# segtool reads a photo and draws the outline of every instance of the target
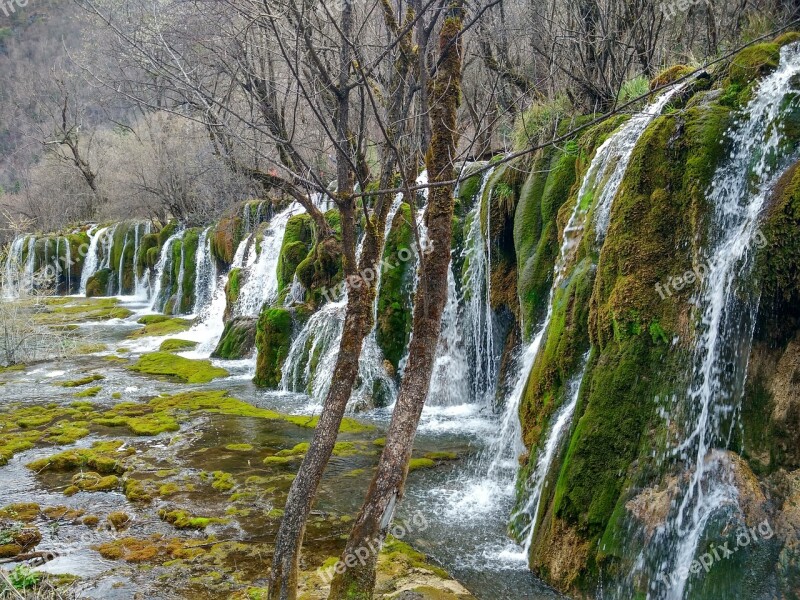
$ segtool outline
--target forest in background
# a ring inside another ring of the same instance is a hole
[[[8,1],[0,15],[0,241],[7,241],[19,231],[55,231],[73,223],[136,216],[166,222],[171,216],[191,224],[209,223],[230,206],[247,198],[318,191],[336,178],[337,156],[319,114],[325,85],[303,98],[304,72],[293,70],[284,49],[297,41],[296,32],[287,29],[273,34],[250,27],[267,5],[299,11],[321,40],[338,3],[302,2],[201,1],[181,2],[34,0],[24,6]],[[464,84],[458,120],[460,159],[483,157],[553,138],[552,127],[566,116],[605,112],[647,92],[649,81],[668,65],[699,66],[798,17],[798,0],[724,0],[660,2],[655,0],[507,0],[469,3],[464,37]],[[349,118],[359,138],[354,156],[375,168],[381,161],[381,117],[362,88]],[[419,171],[426,142],[425,119],[417,119],[400,135]],[[392,56],[381,56],[382,32],[366,25],[357,34],[360,51],[392,69]],[[360,0],[353,5],[367,24],[378,3]],[[276,143],[275,131],[282,131],[292,143]],[[294,56],[300,64],[315,59],[306,52]],[[329,36],[329,54],[336,55],[336,36]],[[397,15],[414,6],[400,1]],[[425,44],[436,44],[429,31]]]

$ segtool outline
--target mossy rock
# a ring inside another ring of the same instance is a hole
[[[660,72],[650,81],[649,86],[650,90],[657,89],[676,81],[692,73],[693,69],[686,65],[674,65],[664,69]]]
[[[102,269],[99,270],[87,280],[86,289],[86,296],[91,298],[92,297],[107,296],[114,292],[110,287],[114,273],[111,269]]]
[[[302,213],[293,216],[288,220],[277,266],[278,290],[282,291],[291,284],[297,267],[308,255],[313,245],[313,219],[306,213]]]
[[[230,374],[225,369],[213,366],[209,360],[194,360],[186,358],[167,352],[156,352],[142,355],[135,364],[128,367],[130,370],[145,374],[170,376],[175,377],[187,383],[206,383],[220,377],[226,377]]]
[[[256,328],[255,344],[258,350],[256,372],[254,383],[259,386],[271,388],[277,388],[282,378],[282,367],[291,347],[293,327],[292,313],[286,309],[278,308],[264,308],[261,313]]]
[[[192,321],[180,318],[175,318],[164,315],[149,315],[139,319],[137,322],[144,325],[144,328],[133,331],[128,337],[135,338],[149,336],[163,336],[181,333],[188,330],[192,326]]]
[[[232,264],[236,250],[243,237],[243,226],[241,216],[237,214],[228,216],[222,218],[214,229],[211,239],[211,252],[222,264],[227,265]]]
[[[775,43],[761,43],[746,48],[737,54],[732,60],[728,70],[728,77],[731,84],[744,86],[759,78],[768,74],[777,68],[780,58],[780,46]]]
[[[250,355],[255,346],[256,334],[256,328],[258,319],[249,317],[237,317],[225,323],[225,327],[219,342],[216,348],[212,353],[212,357],[229,360],[242,359]]]
[[[242,268],[233,268],[229,273],[225,288],[226,298],[226,306],[224,314],[225,321],[229,320],[233,312],[241,291]]]
[[[164,352],[183,352],[192,350],[198,346],[198,342],[175,338],[164,340],[160,346],[159,351]]]
[[[412,226],[410,206],[404,203],[396,214],[385,243],[383,258],[380,289],[378,293],[378,305],[376,329],[376,337],[385,359],[390,362],[395,371],[405,353],[410,337],[412,322],[412,305],[411,292],[416,262],[408,259],[413,256],[414,235]]]

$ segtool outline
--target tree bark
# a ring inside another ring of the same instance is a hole
[[[396,502],[402,495],[416,431],[429,388],[440,331],[442,314],[447,300],[447,278],[450,259],[451,223],[454,207],[453,186],[431,187],[425,218],[429,239],[435,241],[435,248],[427,247],[422,255],[420,280],[415,300],[412,340],[409,349],[409,358],[383,451],[374,477],[332,581],[329,600],[368,600],[372,598],[376,577],[377,553],[387,533]],[[432,135],[426,158],[431,183],[453,180],[455,175],[454,162],[458,140],[456,116],[460,100],[462,53],[460,36],[462,25],[462,1],[454,0],[440,32],[439,47],[442,56],[429,93]]]

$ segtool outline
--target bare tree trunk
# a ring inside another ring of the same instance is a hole
[[[447,276],[450,259],[451,223],[454,207],[452,186],[432,187],[425,218],[429,238],[437,243],[435,249],[426,248],[422,256],[420,281],[415,301],[413,330],[406,370],[378,467],[341,559],[344,568],[337,568],[328,600],[367,600],[372,598],[376,577],[377,551],[385,538],[397,500],[402,496],[416,431],[429,387],[441,325],[441,318],[447,299]],[[454,0],[440,32],[439,46],[442,56],[430,90],[432,137],[426,160],[431,183],[453,180],[455,173],[453,162],[458,140],[456,120],[460,97],[462,54],[460,34],[462,27],[462,0]]]

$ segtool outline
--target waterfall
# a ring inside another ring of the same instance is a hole
[[[538,521],[540,508],[547,477],[569,431],[579,396],[583,379],[588,365],[589,352],[583,357],[583,365],[578,374],[569,382],[567,394],[568,401],[559,408],[553,415],[553,423],[539,453],[534,471],[527,487],[528,500],[524,508],[511,518],[515,521],[520,515],[530,520],[520,533],[520,537],[523,541],[523,549],[522,558],[526,560],[529,554]]]
[[[284,302],[284,307],[290,307],[296,304],[302,304],[305,300],[306,288],[300,281],[295,272],[292,282]]]
[[[98,229],[97,226],[92,226],[88,232],[90,242],[86,257],[85,256],[81,277],[79,292],[82,296],[86,294],[86,288],[88,280],[93,276],[98,269],[98,264],[100,259],[98,255],[98,246],[107,228],[102,228]]]
[[[487,213],[487,224],[491,210],[491,191],[486,190],[494,168],[485,171],[477,197],[477,201],[467,218],[471,219],[470,228],[465,241],[465,258],[468,262],[464,285],[465,307],[464,307],[467,353],[471,371],[472,399],[489,404],[493,403],[499,360],[494,345],[494,317],[491,305],[491,258],[490,245],[483,234],[481,218],[484,207]]]
[[[184,289],[185,265],[185,245],[183,242],[181,245],[180,260],[176,294],[175,295],[175,302],[172,307],[171,312],[173,314],[182,314],[182,309]]]
[[[205,297],[209,300],[204,308],[198,304],[196,299],[195,310],[197,317],[195,324],[180,338],[200,342],[193,353],[193,357],[208,357],[217,345],[225,327],[225,314],[227,306],[226,288],[229,277],[230,270],[238,269],[243,267],[245,252],[250,244],[252,236],[248,236],[239,243],[229,270],[221,275],[216,275],[216,266],[212,257],[210,247],[212,239],[208,236],[206,254],[210,267],[203,267],[204,273],[203,278],[208,279]],[[198,253],[203,245],[198,242]],[[201,261],[197,260],[199,270]]]
[[[782,47],[779,68],[761,81],[748,105],[727,133],[733,146],[730,155],[717,169],[706,196],[714,211],[705,260],[707,268],[699,296],[699,322],[691,381],[684,403],[685,416],[679,430],[682,437],[671,452],[688,477],[666,521],[645,551],[655,564],[648,597],[680,600],[687,595],[688,573],[708,523],[715,516],[735,515],[738,511],[738,493],[732,482],[732,468],[722,451],[726,448],[737,425],[736,420],[743,390],[758,304],[758,292],[745,284],[753,266],[752,243],[758,232],[757,222],[770,190],[789,163],[781,154],[782,132],[777,126],[788,93],[798,94],[797,76],[800,71],[800,44]]]
[[[118,294],[123,296],[124,292],[124,282],[123,278],[124,270],[124,262],[125,252],[128,246],[130,231],[131,230],[127,230],[123,239],[123,245],[122,250],[120,254],[118,269]],[[134,226],[134,231],[136,231],[138,227],[138,224]],[[135,263],[135,256],[134,258],[134,265]]]
[[[66,268],[67,276],[67,287],[66,294],[71,296],[72,292],[72,266],[71,247],[69,238],[65,238],[65,259],[64,268]]]
[[[604,239],[610,220],[612,204],[626,172],[632,154],[637,142],[647,127],[661,112],[671,99],[688,85],[686,81],[666,92],[639,113],[635,113],[615,134],[609,137],[598,149],[591,167],[584,180],[584,184],[590,183],[596,190],[598,185],[603,184],[594,202],[596,235],[599,243]],[[583,201],[584,195],[579,195],[579,201]]]
[[[169,297],[172,281],[171,273],[172,269],[172,247],[176,241],[183,237],[183,230],[180,229],[167,239],[161,250],[160,256],[155,268],[155,282],[150,304],[149,309],[154,312],[161,312],[163,309]],[[168,285],[166,288],[167,296],[163,298],[165,289],[163,281],[166,276]]]
[[[134,282],[134,295],[138,298],[146,299],[149,291],[150,277],[146,265],[143,269],[141,277],[138,273],[137,263],[143,238],[151,233],[152,227],[150,221],[139,225],[144,229],[143,234],[139,232],[140,226],[136,227],[134,255],[133,256]]]
[[[18,297],[22,294],[20,271],[22,259],[22,252],[26,236],[22,235],[17,235],[10,246],[6,259],[3,286],[3,294],[5,298],[12,299]]]
[[[492,448],[493,456],[489,466],[490,474],[511,458],[510,453],[521,444],[521,428],[518,417],[519,407],[532,366],[541,347],[552,317],[555,292],[563,282],[574,251],[579,245],[584,231],[583,221],[589,207],[585,206],[584,199],[591,193],[597,200],[595,205],[596,232],[603,238],[608,225],[605,213],[610,215],[612,203],[621,183],[634,147],[648,125],[660,112],[670,99],[684,87],[685,83],[665,93],[641,112],[633,117],[614,133],[598,148],[582,181],[574,208],[568,221],[554,268],[553,281],[549,295],[547,312],[542,324],[519,362],[521,366],[511,395],[506,403],[500,433]]]
[[[346,311],[347,293],[339,301],[326,303],[308,320],[293,342],[284,364],[281,388],[287,391],[304,392],[311,396],[313,403],[319,405],[323,403],[329,389],[340,346]],[[354,409],[372,405],[374,391],[380,387],[388,395],[387,404],[395,400],[397,391],[395,383],[383,366],[384,359],[374,328],[365,338],[359,362],[358,380],[353,389],[348,407]],[[401,193],[394,198],[388,213],[384,233],[384,240],[388,236],[403,199]],[[379,292],[382,268],[379,264],[376,283]],[[377,316],[377,293],[373,309],[373,316]]]
[[[273,302],[277,296],[278,291],[277,278],[277,265],[287,223],[292,214],[301,208],[297,203],[293,202],[290,206],[273,217],[264,231],[256,259],[256,244],[252,244],[249,266],[234,312],[238,316],[244,316],[257,317],[263,305]]]
[[[218,279],[217,274],[216,264],[211,254],[211,239],[209,236],[210,227],[203,230],[199,237],[195,257],[195,303],[192,312],[199,317],[203,314],[214,296],[216,284]]]
[[[30,236],[28,239],[27,252],[28,252],[27,256],[26,275],[31,289],[33,289],[34,276],[35,270],[35,244],[36,240],[35,236]]]

